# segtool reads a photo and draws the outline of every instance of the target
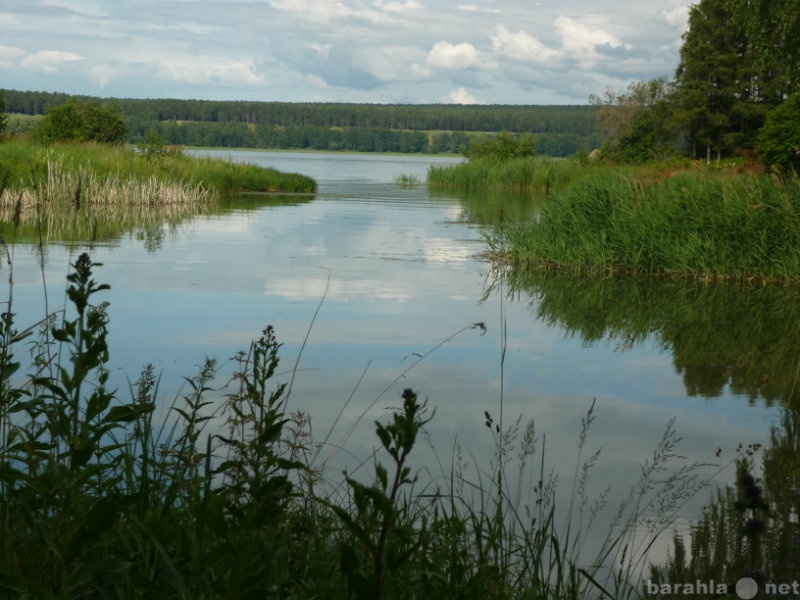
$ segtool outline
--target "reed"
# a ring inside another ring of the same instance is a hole
[[[543,157],[522,157],[500,162],[488,159],[475,159],[451,166],[431,166],[428,173],[427,182],[429,187],[434,190],[504,190],[543,194],[548,194],[552,190],[562,188],[589,168],[576,161]]]
[[[733,175],[704,170],[684,172],[661,179],[646,179],[608,170],[600,170],[568,188],[545,204],[535,222],[507,227],[493,238],[493,246],[507,248],[506,257],[518,266],[597,273],[623,273],[684,276],[708,280],[735,280],[753,282],[799,282],[800,277],[800,183],[796,179],[782,180],[760,175]]]
[[[249,191],[259,192],[314,193],[316,182],[307,177],[252,165],[190,156],[175,148],[153,158],[130,149],[88,144],[76,144],[43,146],[28,142],[10,141],[0,145],[0,165],[3,172],[8,174],[8,193],[11,199],[6,198],[3,203],[15,202],[20,193],[29,201],[38,191],[47,192],[39,194],[44,201],[72,201],[79,187],[82,201],[117,203],[127,202],[156,203],[204,202],[213,194]]]

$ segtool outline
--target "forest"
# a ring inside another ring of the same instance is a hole
[[[602,143],[604,136],[596,132],[596,116],[592,106],[453,105],[404,105],[216,101],[169,99],[103,99],[49,92],[3,90],[9,113],[29,116],[46,115],[50,109],[72,102],[98,102],[114,104],[124,115],[127,128],[126,141],[134,144],[142,142],[150,131],[155,131],[169,144],[192,146],[302,149],[418,153],[458,153],[476,132],[488,133],[505,131],[536,134],[539,154],[568,157],[582,147],[590,151]]]

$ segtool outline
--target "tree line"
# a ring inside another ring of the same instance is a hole
[[[251,101],[217,101],[182,99],[108,99],[117,105],[129,119],[134,121],[161,122],[171,121],[232,122],[284,126],[312,126],[328,128],[376,128],[420,131],[511,132],[593,134],[597,122],[590,106],[476,105],[406,105],[338,103],[302,103]],[[45,114],[52,107],[62,105],[71,100],[84,101],[99,100],[88,96],[73,96],[61,93],[5,90],[9,111],[28,115]]]
[[[595,132],[596,118],[590,106],[525,106],[395,105],[219,101],[160,99],[104,99],[55,93],[5,90],[9,112],[27,115],[45,115],[77,112],[74,107],[103,106],[124,116],[126,131],[123,141],[134,144],[145,142],[149,132],[155,132],[168,144],[212,147],[300,149],[417,153],[458,153],[468,147],[477,132],[499,132],[536,133],[538,153],[554,156],[569,156],[582,148],[590,150],[599,146],[604,138]]]

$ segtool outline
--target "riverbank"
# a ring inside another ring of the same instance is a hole
[[[573,160],[556,161],[534,157],[509,160],[503,163],[479,160],[448,168],[431,168],[429,183],[434,189],[501,189],[531,193],[532,198],[547,197],[534,221],[521,223],[504,220],[488,238],[494,258],[522,269],[550,269],[586,273],[689,277],[707,280],[800,283],[800,181],[751,171],[734,164],[721,167],[689,164],[633,166],[609,166],[588,164]]]
[[[162,146],[145,148],[139,152],[129,148],[92,144],[58,144],[44,145],[23,141],[8,141],[0,144],[0,159],[2,190],[0,206],[16,205],[20,199],[30,201],[36,196],[43,202],[83,202],[147,204],[156,203],[168,204],[203,202],[212,195],[247,191],[273,193],[314,193],[317,183],[304,175],[283,173],[273,169],[190,155],[175,147]]]

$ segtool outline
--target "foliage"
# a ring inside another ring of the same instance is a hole
[[[714,174],[708,171],[688,172],[649,180],[642,176],[632,177],[607,170],[577,183],[544,205],[537,222],[506,228],[501,233],[503,240],[495,242],[494,247],[506,247],[515,264],[598,273],[631,273],[655,275],[667,274],[707,279],[733,279],[747,281],[800,281],[800,184],[795,180],[780,182],[764,176]]]
[[[642,162],[665,155],[670,140],[667,128],[667,99],[669,91],[669,83],[663,78],[648,81],[632,82],[625,93],[608,89],[602,97],[591,96],[590,101],[597,111],[599,123],[598,127],[608,138],[602,148],[602,157],[632,162]]]
[[[64,142],[70,141],[120,144],[124,142],[126,133],[126,128],[124,116],[118,106],[110,104],[102,104],[98,102],[76,102],[72,101],[63,105],[51,108],[37,128],[37,136],[40,140],[51,142],[55,141]]]
[[[796,42],[800,37],[800,21],[798,17],[800,6],[796,0],[727,0],[727,6],[732,18],[732,25],[741,29],[747,36],[750,52],[758,69],[759,78],[762,85],[768,84],[771,97],[778,99],[788,96],[799,91],[800,79],[800,51]]]
[[[184,154],[179,148],[165,148],[158,160],[144,160],[138,152],[122,147],[99,146],[95,144],[56,144],[46,147],[30,142],[12,141],[0,146],[0,161],[9,174],[8,187],[5,198],[0,198],[0,208],[16,201],[20,193],[24,195],[25,206],[33,206],[34,189],[48,190],[47,202],[73,202],[119,204],[164,204],[201,201],[211,195],[250,191],[259,192],[314,193],[317,184],[310,178],[296,173],[283,173],[274,169]]]
[[[759,134],[756,147],[760,157],[766,164],[774,167],[781,171],[800,174],[800,91],[789,98],[769,114],[766,122]]]
[[[576,161],[539,157],[519,157],[501,161],[487,159],[478,159],[451,166],[431,166],[428,172],[427,183],[432,190],[511,190],[523,192],[548,194],[553,189],[568,185],[571,180],[578,176],[589,167]]]
[[[495,163],[504,164],[515,158],[529,158],[536,155],[536,139],[529,135],[519,137],[507,132],[503,132],[493,136],[486,136],[471,140],[468,146],[461,150],[464,156],[472,161],[485,160]]]
[[[212,147],[235,147],[395,152],[457,153],[478,132],[534,132],[538,140],[537,153],[555,156],[570,156],[583,144],[593,150],[602,142],[594,132],[595,116],[588,106],[522,106],[390,105],[323,103],[246,102],[161,99],[140,100],[117,99],[115,103],[124,111],[129,132],[126,141],[135,144],[142,143],[150,130],[154,130],[169,144]],[[73,101],[94,101],[89,98],[39,92],[23,92],[7,90],[11,112],[29,115],[44,114],[49,109]]]
[[[147,132],[144,139],[137,147],[141,156],[147,160],[159,160],[169,155],[172,150],[168,147],[163,137],[155,130],[152,129]]]

